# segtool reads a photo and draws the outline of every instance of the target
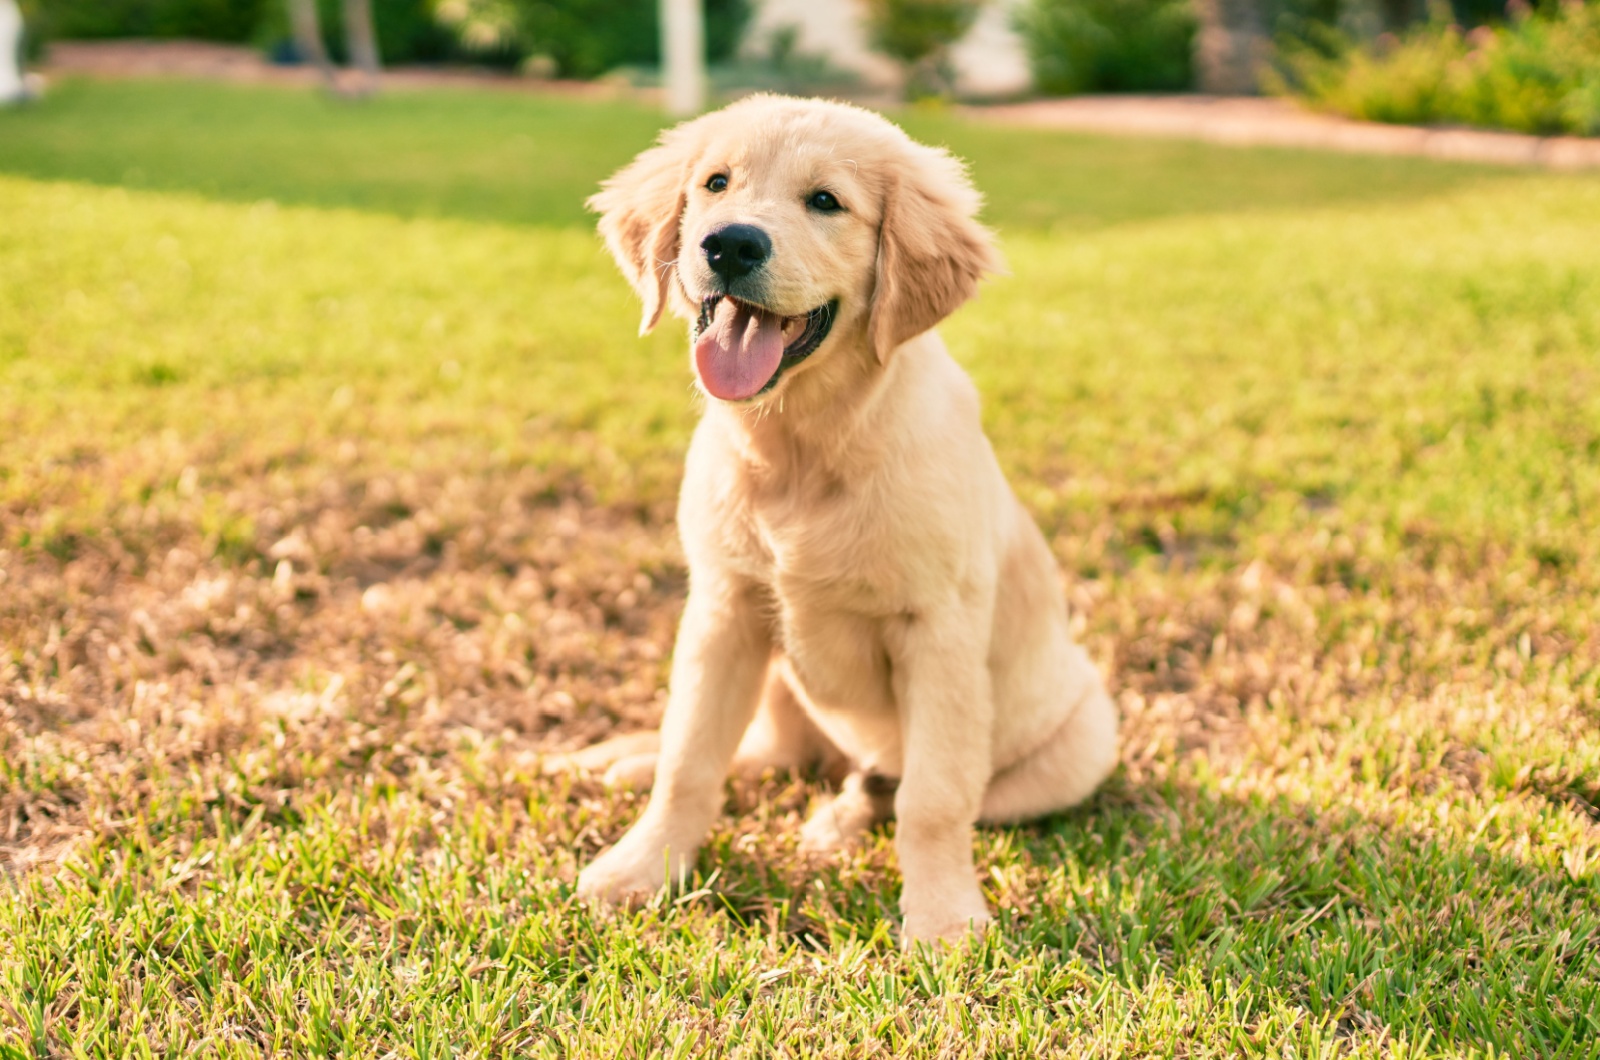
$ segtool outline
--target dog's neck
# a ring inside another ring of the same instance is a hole
[[[794,462],[803,467],[829,467],[858,431],[865,412],[869,411],[886,375],[866,342],[864,328],[854,327],[848,334],[836,336],[835,349],[821,351],[815,363],[807,365],[776,393],[755,407],[734,407],[714,403],[707,413],[719,416],[735,446],[748,463],[780,470]]]
[[[770,400],[754,408],[733,407],[712,401],[705,414],[717,421],[742,459],[754,469],[780,476],[803,476],[811,471],[832,476],[843,464],[869,458],[872,447],[862,442],[873,437],[870,425],[901,377],[911,370],[916,339],[880,363],[863,326],[839,337],[844,341]]]

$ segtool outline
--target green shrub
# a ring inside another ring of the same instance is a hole
[[[623,66],[648,66],[660,63],[659,6],[657,0],[443,0],[438,6],[439,17],[455,28],[461,48],[490,61],[515,62],[538,59],[559,76],[589,78]],[[749,16],[748,0],[705,0],[706,57],[714,63],[733,56]]]
[[[454,34],[436,18],[431,0],[371,0],[374,26],[380,58],[385,65],[436,62],[460,57]],[[284,0],[269,0],[252,39],[267,52],[276,53],[290,46],[292,38]],[[324,41],[333,60],[341,63],[348,60],[341,0],[317,0],[317,8]]]
[[[981,0],[866,0],[866,25],[873,47],[903,65],[907,73],[906,91],[909,98],[946,97],[953,93],[954,75],[948,60],[948,49],[966,34],[978,14]]]
[[[44,57],[49,37],[48,24],[38,0],[20,0],[19,7],[23,18],[22,59],[25,64],[30,64],[40,61]]]
[[[914,64],[925,60],[955,43],[969,30],[978,12],[978,4],[972,0],[867,0],[867,23],[874,48],[904,63]]]
[[[1041,91],[1053,94],[1071,94],[1095,91],[1177,91],[1191,87],[1195,19],[1188,0],[1033,0],[1019,12],[1019,27],[1026,42],[1036,83]]]
[[[256,30],[270,4],[281,4],[283,0],[48,0],[42,6],[50,37],[78,39],[134,37],[155,38],[186,38],[233,42],[249,41]]]
[[[271,51],[290,39],[285,0],[48,0],[32,10],[24,6],[30,30],[53,39],[182,38],[237,43],[253,42]],[[430,0],[371,0],[380,54],[385,63],[436,61],[451,57],[455,49],[454,35],[436,20]],[[344,61],[345,50],[341,0],[317,0],[324,37],[335,60]]]
[[[1403,123],[1459,123],[1537,133],[1600,134],[1600,3],[1567,0],[1558,7],[1521,14],[1504,26],[1479,28],[1467,33],[1442,14],[1397,38],[1387,37],[1371,44],[1346,44],[1330,53],[1309,48],[1286,54],[1277,90],[1301,96],[1315,106],[1359,119]]]

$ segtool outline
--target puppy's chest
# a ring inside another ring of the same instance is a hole
[[[730,525],[728,545],[743,573],[767,587],[787,612],[822,613],[840,612],[864,618],[890,617],[910,605],[908,567],[915,562],[915,548],[896,539],[895,528],[873,518],[844,497],[788,498],[763,504],[753,499]]]
[[[864,518],[862,512],[837,496],[748,506],[734,529],[736,539],[729,544],[740,553],[745,574],[767,587],[774,611],[774,634],[812,711],[843,712],[862,725],[871,715],[893,715],[893,701],[884,631],[908,606],[907,579],[902,565],[908,550],[896,546],[891,528]]]

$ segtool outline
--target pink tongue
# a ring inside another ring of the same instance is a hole
[[[783,352],[782,318],[774,314],[761,312],[725,297],[718,305],[712,322],[695,344],[695,363],[703,385],[716,398],[731,401],[745,400],[759,393],[777,372]]]

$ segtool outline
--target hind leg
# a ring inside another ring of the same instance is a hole
[[[542,762],[542,772],[546,775],[574,772],[583,773],[604,773],[605,783],[648,788],[652,780],[660,743],[660,731],[651,730],[624,734],[573,752],[547,756]]]
[[[747,775],[757,775],[768,768],[795,770],[817,765],[826,772],[835,772],[844,758],[811,721],[781,674],[781,667],[774,662],[769,668],[761,703],[735,754],[731,769]],[[606,784],[648,790],[653,782],[660,741],[658,731],[624,734],[579,751],[548,757],[543,765],[546,774],[574,771],[603,774]]]
[[[1059,811],[1085,800],[1109,774],[1117,762],[1117,716],[1115,707],[1104,687],[1097,680],[1085,698],[1056,732],[1028,756],[991,778],[983,799],[979,820],[985,823],[1012,823]]]
[[[843,755],[812,721],[787,681],[779,657],[775,658],[769,669],[760,708],[744,735],[734,759],[734,768],[753,776],[767,769],[796,770],[814,767],[837,780],[845,760]]]

